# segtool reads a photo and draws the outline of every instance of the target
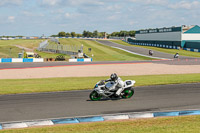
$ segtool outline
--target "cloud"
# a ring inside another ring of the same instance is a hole
[[[175,9],[190,9],[199,8],[200,6],[200,2],[198,1],[191,1],[193,2],[189,1],[190,2],[185,1],[182,1],[178,2],[174,4],[169,5],[170,8]]]
[[[131,26],[133,26],[138,23],[138,22],[131,20],[129,22],[130,27]]]
[[[103,2],[99,0],[71,0],[73,1],[69,0],[68,1],[68,3],[70,3],[75,6],[82,5],[90,5],[97,6],[104,5],[104,2]]]
[[[67,18],[71,16],[70,13],[65,13],[65,17],[67,17]]]
[[[40,1],[40,4],[43,6],[54,6],[58,5],[62,3],[62,0],[44,0]]]
[[[113,16],[108,16],[107,19],[110,20],[117,20],[119,17],[116,15],[111,15]]]
[[[21,5],[23,2],[23,0],[0,0],[0,6],[9,5]]]
[[[8,21],[10,22],[14,22],[15,21],[15,17],[13,16],[8,16]]]
[[[128,0],[131,2],[143,4],[147,5],[151,4],[152,5],[165,5],[169,3],[169,1],[167,0]]]
[[[36,16],[42,17],[45,15],[41,13],[38,13],[40,14],[28,11],[23,11],[22,14],[28,17],[36,17],[34,16],[38,17]]]
[[[110,5],[106,7],[107,10],[112,11],[116,11],[117,9],[117,11],[123,8],[122,7],[122,6],[118,4],[113,4],[115,5]]]
[[[73,6],[77,7],[78,6],[83,5],[81,6],[88,5],[97,6],[104,5],[104,2],[103,2],[99,0],[41,0],[43,1],[38,0],[42,6],[69,6],[67,7]]]
[[[66,30],[69,32],[75,31],[81,33],[84,29],[87,30],[93,31],[96,29],[100,31],[105,31],[110,32],[124,30],[136,30],[145,28],[156,27],[160,27],[187,24],[198,24],[199,20],[200,13],[199,9],[200,5],[200,0],[134,0],[0,0],[0,7],[2,12],[4,12],[0,14],[0,28],[2,32],[7,32],[13,28],[3,26],[3,24],[18,25],[16,32],[18,32],[26,34],[27,32],[22,29],[27,29],[36,33],[40,34],[44,32],[51,34],[52,33],[56,34],[60,30]],[[28,28],[22,28],[24,27],[30,27]],[[13,7],[8,7],[11,5]],[[14,7],[13,5],[18,5]]]

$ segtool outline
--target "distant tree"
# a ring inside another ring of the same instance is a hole
[[[51,37],[58,37],[58,35],[51,35]]]
[[[77,34],[76,33],[77,37],[82,37],[82,34]]]
[[[119,34],[120,37],[123,37],[128,36],[128,32],[126,31],[120,31]]]
[[[93,37],[98,37],[98,33],[99,34],[97,30],[96,30],[94,31],[93,32]]]
[[[83,37],[87,37],[88,33],[85,29],[83,32]]]
[[[18,37],[24,37],[21,35],[17,35],[19,36],[15,36]]]
[[[66,35],[67,34],[63,31],[61,32],[59,32],[58,35],[60,37],[65,37]]]
[[[75,32],[71,32],[71,36],[74,37],[76,37],[76,33]]]
[[[111,33],[111,36],[118,37],[119,37],[119,32],[115,32]]]
[[[66,34],[66,37],[71,37],[71,35],[68,31]]]
[[[105,32],[100,32],[99,35],[99,37],[103,38],[105,36]]]
[[[88,32],[87,38],[88,37],[93,37],[93,33],[89,31]]]
[[[89,31],[85,31],[84,29],[83,34],[83,36],[86,37],[93,37],[93,33]]]
[[[135,37],[135,31],[133,30],[131,31],[129,31],[129,36],[134,37]]]

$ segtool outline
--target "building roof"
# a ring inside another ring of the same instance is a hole
[[[136,31],[136,34],[141,34],[156,33],[171,32],[181,32],[182,31],[182,27],[181,26],[179,27],[172,26],[174,27],[167,27],[161,28],[149,29]]]
[[[194,25],[196,26],[191,27],[188,29],[184,31],[183,29],[184,34],[185,33],[200,33],[200,27],[198,25]]]

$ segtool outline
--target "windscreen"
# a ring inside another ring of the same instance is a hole
[[[109,82],[104,86],[107,88],[111,88],[114,84],[114,82],[112,81],[110,82]]]

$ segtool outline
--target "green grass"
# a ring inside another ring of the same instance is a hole
[[[107,79],[110,77],[76,77],[72,78],[57,78],[37,79],[18,79],[0,80],[0,95],[9,94],[29,93],[48,92],[63,91],[76,90],[93,89],[93,87],[96,83],[98,81],[103,79]],[[136,82],[136,86],[160,85],[169,84],[191,83],[193,83],[200,82],[200,74],[183,74],[181,75],[156,75],[136,76],[121,76],[122,80],[126,80],[128,79],[135,80]]]
[[[134,55],[118,49],[112,48],[108,46],[105,46],[96,42],[91,40],[77,39],[59,39],[59,42],[64,45],[72,45],[81,46],[83,43],[84,47],[84,53],[93,58],[93,61],[120,61],[139,60],[152,60],[152,58],[145,57],[137,55]],[[39,43],[40,43],[44,40],[37,40],[39,39],[33,40],[24,40],[20,39],[18,40],[0,40],[0,58],[6,58],[10,57],[10,51],[9,53],[10,48],[12,48],[11,57],[18,57],[18,53],[22,52],[22,49],[20,49],[14,46],[14,45],[18,45],[32,49],[38,47]],[[43,58],[57,58],[55,57],[61,54],[55,54],[51,53],[41,52],[35,50],[35,52],[39,54]],[[70,57],[69,55],[65,55],[65,56],[68,60]],[[90,53],[87,48],[91,48],[92,50]]]
[[[39,54],[42,58],[55,58],[60,55],[64,56],[67,62],[68,59],[70,59],[70,55],[61,54],[57,53],[51,53],[41,52],[37,50],[34,51]]]
[[[141,47],[144,48],[153,50],[162,52],[172,54],[174,55],[175,53],[179,53],[179,55],[193,57],[200,57],[200,53],[196,52],[193,52],[184,50],[170,49],[156,47],[146,46],[132,45],[120,40],[110,40],[113,42],[127,46]]]
[[[37,40],[27,40],[17,39],[15,40],[0,40],[0,58],[7,58],[11,57],[14,58],[18,57],[18,53],[21,53],[22,51],[22,49],[16,47],[15,45],[19,45],[25,47],[33,49],[31,48],[37,48],[39,44],[40,43],[44,40],[35,39]],[[10,53],[10,48],[12,48],[11,51],[11,56]]]
[[[137,55],[134,55],[132,54],[118,49],[112,48],[108,46],[103,45],[91,40],[77,39],[60,39],[61,44],[72,44],[80,46],[83,44],[83,50],[88,56],[92,57],[94,61],[120,61],[137,60],[152,60],[152,58],[145,57]],[[88,50],[88,48],[91,48],[92,50],[90,53]],[[91,56],[94,55],[93,57]]]
[[[181,117],[168,117],[162,118],[142,119],[137,119],[118,121],[111,121],[103,122],[89,123],[77,124],[59,125],[48,127],[39,127],[22,129],[18,129],[6,130],[0,131],[0,132],[5,133],[184,133],[199,133],[200,131],[200,116],[183,116]]]

